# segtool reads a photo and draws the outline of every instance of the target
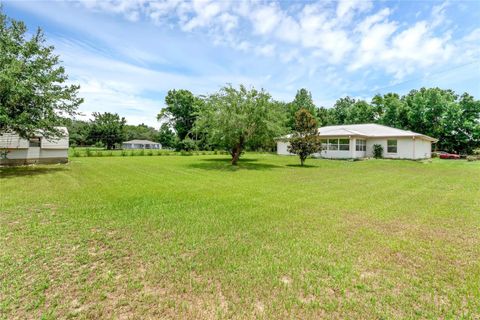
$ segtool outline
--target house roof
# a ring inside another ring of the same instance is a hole
[[[330,137],[339,136],[358,136],[368,138],[393,137],[417,137],[426,140],[434,142],[438,141],[437,139],[418,133],[412,131],[404,130],[399,129],[377,124],[354,124],[352,125],[344,125],[328,126],[322,127],[318,129],[320,136]],[[290,138],[292,135],[288,135],[281,138]]]
[[[160,144],[159,142],[155,142],[147,140],[132,140],[123,142],[125,145],[125,143],[134,144]]]

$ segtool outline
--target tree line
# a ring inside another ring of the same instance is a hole
[[[71,121],[69,127],[72,145],[84,145],[102,143],[109,148],[125,140],[136,139],[146,139],[160,142],[164,147],[182,150],[229,148],[232,154],[238,154],[234,149],[271,150],[275,148],[274,137],[295,131],[295,114],[301,109],[308,111],[314,118],[318,126],[366,123],[377,123],[401,129],[409,130],[438,138],[437,149],[461,153],[470,153],[475,148],[480,147],[480,101],[466,93],[459,95],[453,91],[436,88],[424,88],[413,90],[402,96],[395,93],[377,94],[369,101],[347,97],[338,99],[332,108],[316,107],[310,91],[303,89],[298,90],[292,102],[275,101],[267,91],[253,88],[225,86],[217,92],[209,95],[195,95],[186,89],[170,90],[165,97],[165,107],[159,112],[157,119],[162,122],[160,131],[145,125],[132,126],[126,125],[124,119],[115,114],[94,114],[94,118],[91,122]]]

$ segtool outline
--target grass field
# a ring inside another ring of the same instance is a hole
[[[296,158],[248,153],[237,168],[230,167],[226,156],[200,156],[75,158],[67,165],[42,166],[1,169],[0,240],[0,318],[76,318],[183,318],[209,319],[214,318],[352,318],[361,319],[384,318],[455,318],[476,319],[480,318],[480,162],[438,160],[429,162],[374,160],[356,162],[319,160],[308,160],[305,168],[298,167]]]

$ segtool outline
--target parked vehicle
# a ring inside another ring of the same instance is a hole
[[[440,160],[441,159],[460,159],[461,157],[461,156],[457,154],[449,153],[441,151],[442,152],[438,152]]]

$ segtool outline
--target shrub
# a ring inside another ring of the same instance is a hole
[[[81,155],[79,151],[75,149],[73,151],[73,157],[80,157]]]
[[[480,156],[480,148],[477,148],[473,150],[473,154],[479,156]]]
[[[96,151],[95,154],[96,157],[102,157],[103,156],[103,152],[101,151]]]
[[[176,146],[176,151],[192,151],[197,149],[197,147],[194,141],[188,137],[183,140],[178,142]]]
[[[479,161],[480,159],[480,155],[470,155],[466,157],[467,161]]]
[[[148,156],[153,156],[153,151],[151,150],[150,149],[147,153]]]
[[[133,150],[131,151],[130,152],[130,156],[135,156],[135,152]]]
[[[111,157],[112,155],[113,157],[113,152],[112,151],[108,151],[106,155],[107,156]]]
[[[378,159],[383,158],[383,149],[382,145],[378,144],[374,144],[373,147],[373,156]]]
[[[104,144],[101,142],[99,141],[95,143],[94,146],[94,147],[99,148],[104,148]]]
[[[128,154],[126,150],[122,150],[121,152],[121,156],[127,156]]]
[[[93,152],[88,148],[86,148],[85,153],[86,151],[86,156],[89,157],[93,156]]]
[[[140,156],[144,156],[145,155],[145,151],[143,149],[137,154]]]

